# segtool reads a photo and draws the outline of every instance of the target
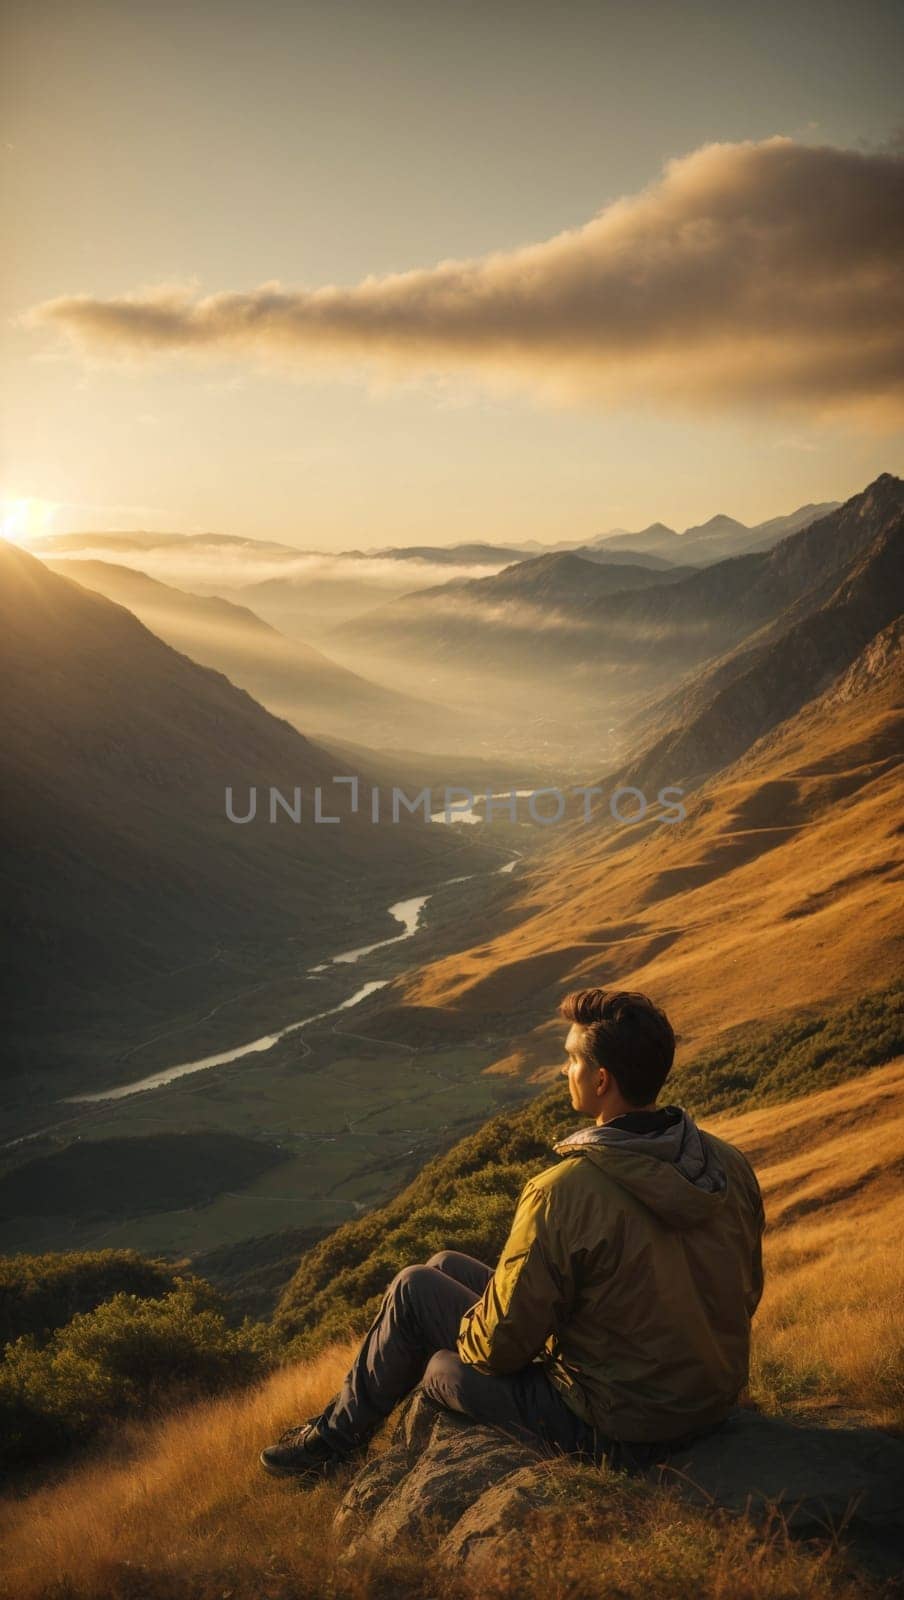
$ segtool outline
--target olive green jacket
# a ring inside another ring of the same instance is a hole
[[[462,1360],[489,1374],[510,1374],[538,1358],[572,1410],[608,1438],[640,1442],[666,1441],[713,1426],[728,1414],[748,1380],[750,1320],[762,1293],[763,1204],[757,1180],[746,1158],[731,1145],[699,1130],[686,1113],[673,1141],[609,1135],[605,1129],[588,1129],[554,1147],[564,1158],[528,1182],[520,1197],[511,1230],[485,1294],[462,1317],[456,1348]],[[676,1140],[697,1152],[696,1166],[675,1158]]]

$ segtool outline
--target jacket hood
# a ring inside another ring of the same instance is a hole
[[[611,1179],[627,1189],[672,1227],[694,1227],[708,1220],[723,1203],[727,1187],[727,1178],[714,1146],[688,1113],[678,1107],[665,1107],[668,1120],[655,1130],[641,1133],[611,1123],[580,1129],[554,1145],[555,1152],[564,1156],[580,1155],[590,1160]]]

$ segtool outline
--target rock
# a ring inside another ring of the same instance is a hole
[[[721,1427],[658,1470],[662,1481],[676,1483],[687,1499],[755,1515],[777,1503],[794,1531],[811,1532],[844,1523],[853,1511],[853,1522],[878,1528],[904,1528],[904,1443],[876,1429],[803,1425],[739,1408]]]
[[[565,1486],[560,1460],[443,1408],[416,1390],[399,1410],[388,1448],[365,1464],[352,1483],[336,1514],[334,1525],[347,1542],[344,1559],[349,1560],[365,1548],[388,1548],[401,1534],[445,1530],[438,1560],[459,1570],[474,1571],[489,1561],[497,1572],[518,1558],[517,1530],[533,1512],[562,1503]],[[647,1480],[673,1486],[692,1503],[764,1518],[777,1504],[793,1532],[812,1533],[843,1527],[863,1547],[897,1549],[904,1534],[904,1443],[875,1429],[805,1426],[739,1409],[716,1431],[646,1474]],[[614,1490],[611,1469],[590,1467],[580,1473],[584,1496],[604,1498]]]
[[[386,1548],[403,1532],[415,1532],[425,1521],[440,1529],[452,1527],[487,1489],[496,1486],[519,1468],[536,1464],[540,1452],[510,1440],[494,1428],[484,1427],[443,1408],[417,1389],[401,1409],[389,1449],[365,1464],[352,1483],[336,1514],[333,1527],[351,1541],[344,1555],[349,1560],[365,1546]]]
[[[511,1565],[518,1560],[518,1531],[532,1511],[561,1503],[561,1496],[557,1491],[557,1464],[552,1461],[538,1465],[526,1466],[509,1474],[505,1479],[485,1490],[458,1520],[439,1548],[438,1557],[440,1563],[474,1572],[488,1564],[501,1579],[510,1576]]]

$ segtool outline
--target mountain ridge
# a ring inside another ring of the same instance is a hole
[[[333,661],[320,650],[300,639],[287,637],[247,607],[220,596],[199,595],[162,582],[136,568],[115,563],[45,558],[45,563],[53,572],[123,605],[174,648],[203,664],[223,672],[276,714],[290,720],[299,730],[329,738],[386,743],[392,738],[431,747],[440,717],[450,739],[455,738],[456,714],[453,708],[376,684]]]
[[[591,571],[591,561],[576,551],[545,552],[488,577],[462,579],[398,597],[358,617],[353,632],[338,627],[323,635],[333,653],[351,666],[401,686],[411,672],[421,673],[439,699],[456,693],[485,704],[485,679],[493,675],[495,699],[522,720],[528,687],[535,703],[551,713],[543,736],[553,739],[571,707],[591,717],[605,706],[606,725],[637,716],[671,685],[739,646],[822,584],[827,598],[841,568],[865,542],[885,510],[900,502],[902,485],[888,473],[837,510],[776,541],[770,549],[727,557],[686,575],[676,568],[644,574],[630,567]]]
[[[797,627],[802,650],[813,633],[806,620],[827,607],[842,608],[855,604],[843,581],[860,569],[861,588],[867,579],[862,569],[864,551],[873,548],[875,561],[882,565],[879,547],[884,538],[889,541],[882,577],[874,577],[874,607],[864,599],[867,611],[847,644],[847,653],[831,649],[831,638],[822,638],[826,672],[839,672],[871,635],[886,624],[904,599],[904,581],[899,569],[904,507],[904,483],[887,473],[821,522],[783,540],[768,556],[768,565],[781,568],[784,583],[789,572],[799,591],[790,604],[725,653],[704,664],[696,674],[690,674],[673,691],[645,706],[628,724],[628,736],[647,739],[628,767],[635,774],[654,761],[653,750],[664,752],[677,739],[687,749],[693,741],[693,730],[717,702],[725,706],[730,720],[731,685],[758,669],[763,679],[768,679],[773,652],[779,652],[799,690],[797,705],[818,692],[815,662],[793,664],[793,643],[788,640]],[[766,692],[766,704],[783,709],[771,720],[780,721],[794,701],[794,691],[776,682],[772,702]],[[828,547],[830,562],[823,560]]]
[[[53,1064],[95,1060],[101,1039],[131,1044],[190,1001],[196,1011],[240,987],[240,976],[282,967],[362,930],[392,926],[385,904],[437,877],[451,843],[442,830],[416,830],[404,815],[395,829],[373,829],[362,813],[329,830],[329,845],[311,826],[312,787],[319,782],[329,796],[335,764],[329,752],[268,711],[227,678],[167,646],[126,609],[49,571],[37,558],[0,542],[0,657],[7,691],[0,762],[3,778],[5,981],[9,1058],[38,1081]],[[251,784],[303,789],[306,827],[232,826],[224,813],[225,786],[234,785],[240,809]],[[116,1075],[114,1058],[102,1052],[98,1075]],[[193,975],[188,990],[178,975],[183,969]]]

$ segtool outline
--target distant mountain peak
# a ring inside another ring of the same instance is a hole
[[[640,536],[654,535],[659,536],[674,537],[678,537],[676,530],[660,521],[655,521],[642,530]]]
[[[604,534],[596,536],[591,542],[596,546],[623,541],[636,542],[643,540],[662,540],[667,541],[676,540],[679,536],[675,530],[660,521],[656,521],[641,530],[634,532],[622,529],[611,530]]]
[[[750,531],[747,525],[738,520],[724,513],[717,513],[701,524],[690,526],[684,530],[682,537],[686,538],[699,537],[730,532],[738,532],[745,533]]]

